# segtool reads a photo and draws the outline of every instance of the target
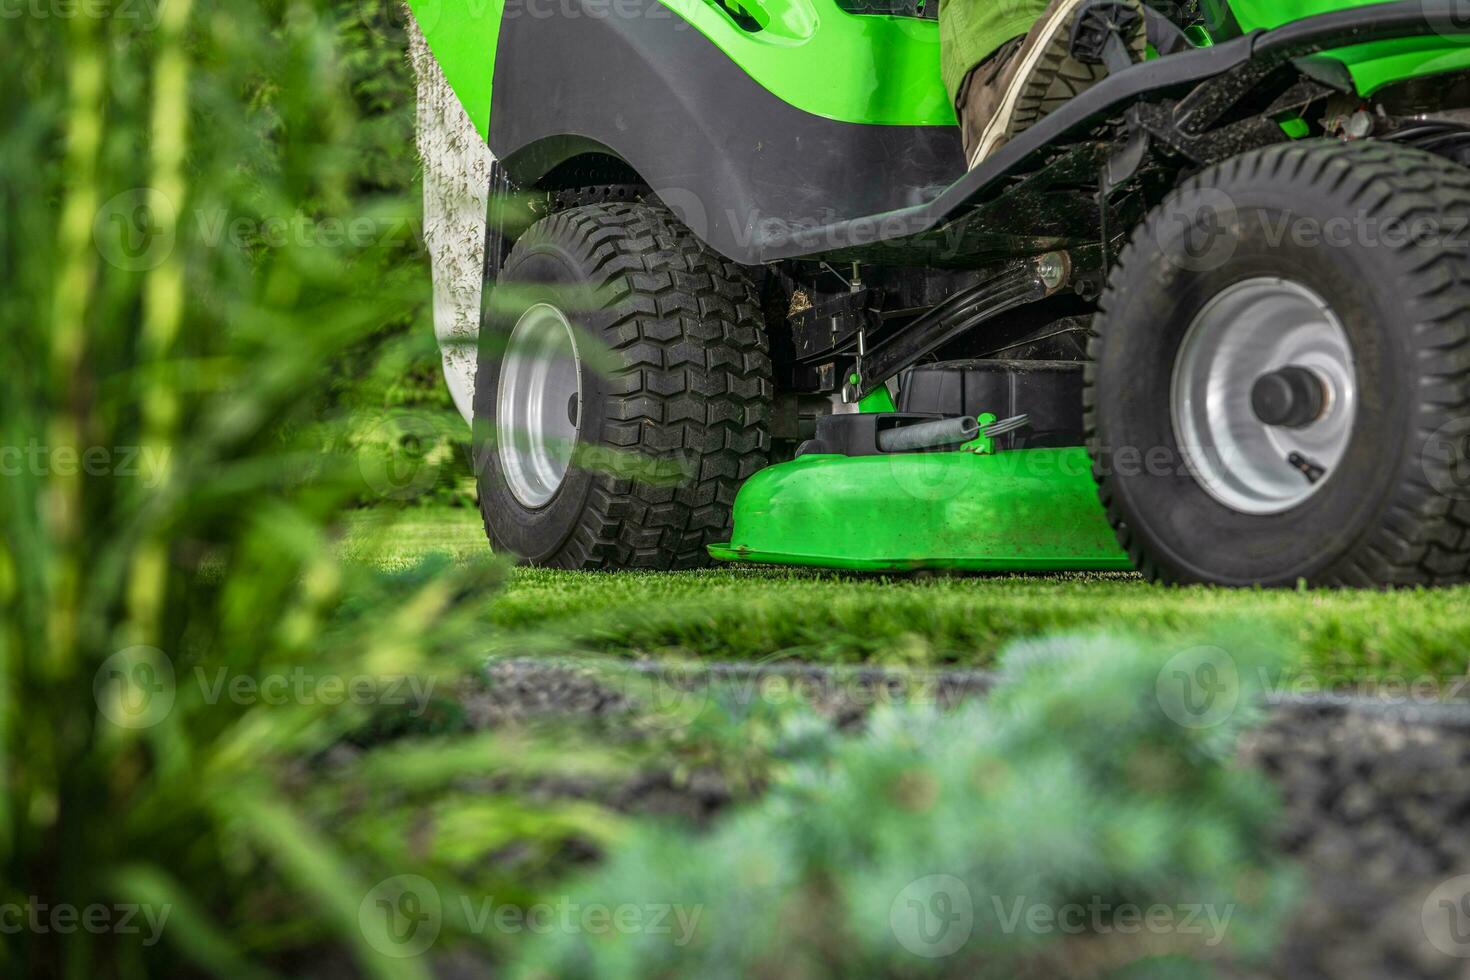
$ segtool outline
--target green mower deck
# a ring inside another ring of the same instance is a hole
[[[735,506],[734,541],[708,549],[717,560],[878,572],[937,570],[988,572],[1132,571],[1132,566],[1120,547],[1100,505],[1087,452],[1082,449],[1040,449],[985,455],[957,452],[855,457],[809,456],[759,472],[741,490]]]

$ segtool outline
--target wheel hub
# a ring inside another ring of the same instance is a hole
[[[509,338],[500,369],[496,421],[497,450],[506,481],[515,498],[528,508],[537,509],[549,503],[564,482],[578,439],[582,399],[580,362],[574,330],[564,313],[549,304],[541,303],[530,307],[519,319]]]
[[[1320,491],[1347,453],[1357,413],[1358,394],[1354,356],[1344,327],[1326,302],[1311,289],[1283,278],[1261,277],[1232,285],[1206,304],[1187,331],[1175,365],[1172,400],[1174,430],[1193,473],[1210,496],[1238,512],[1255,515],[1280,514],[1299,506]]]
[[[1320,418],[1327,403],[1328,393],[1322,380],[1308,369],[1293,365],[1267,374],[1258,379],[1252,391],[1252,406],[1257,419],[1269,426],[1298,429],[1307,427]]]

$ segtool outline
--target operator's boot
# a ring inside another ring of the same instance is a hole
[[[1026,36],[1013,39],[970,73],[960,89],[958,107],[968,168],[973,170],[1012,139],[1119,68],[1124,55],[1131,64],[1143,60],[1147,42],[1145,11],[1139,0],[1054,0]],[[1108,51],[1108,33],[1117,34],[1124,48]],[[1078,20],[1087,17],[1079,31]]]

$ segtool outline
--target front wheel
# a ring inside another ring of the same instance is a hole
[[[739,484],[768,462],[771,365],[758,300],[743,270],[705,248],[668,210],[645,203],[580,206],[539,221],[519,238],[489,299],[481,336],[475,400],[475,458],[482,515],[493,549],[529,564],[570,569],[681,569],[708,565],[707,545],[728,539],[733,501]]]
[[[1386,144],[1312,142],[1277,146],[1232,159],[1189,180],[1147,219],[1119,260],[1096,321],[1087,380],[1087,426],[1101,494],[1121,541],[1143,573],[1165,582],[1249,585],[1402,586],[1464,582],[1470,569],[1470,484],[1464,480],[1466,439],[1470,434],[1470,171],[1425,152]]]

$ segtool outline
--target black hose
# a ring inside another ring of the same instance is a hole
[[[959,445],[975,440],[979,435],[978,421],[973,417],[960,417],[889,429],[878,433],[878,448],[885,453],[913,452]]]

